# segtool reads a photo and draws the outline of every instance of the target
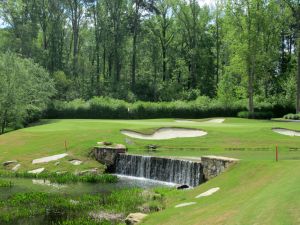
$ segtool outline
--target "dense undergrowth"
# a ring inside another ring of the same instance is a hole
[[[150,195],[145,193],[142,189],[133,188],[114,191],[108,194],[88,194],[80,196],[68,196],[57,193],[45,193],[41,192],[23,193],[18,193],[11,196],[8,199],[0,200],[0,224],[12,224],[23,219],[42,218],[45,222],[50,222],[50,224],[62,224],[66,225],[77,224],[111,224],[111,222],[105,220],[97,221],[91,216],[91,212],[95,213],[100,212],[116,213],[124,215],[124,217],[131,212],[140,211],[142,205],[148,204],[149,210],[157,211],[157,208],[162,209],[164,206],[164,202],[163,191],[158,189]],[[157,207],[150,207],[150,205],[157,205]]]
[[[136,119],[159,118],[197,118],[216,117],[220,116],[225,117],[236,117],[240,111],[247,111],[247,102],[244,101],[232,102],[229,106],[216,100],[213,100],[207,97],[199,97],[193,101],[154,102],[143,102],[141,101],[130,103],[120,100],[102,97],[96,97],[86,101],[79,99],[68,102],[57,101],[53,103],[45,113],[45,118],[56,119],[54,118],[69,119]],[[294,110],[292,107],[284,106],[268,103],[257,103],[255,111],[258,113],[247,117],[253,118],[267,114],[267,116],[281,117],[286,114]]]

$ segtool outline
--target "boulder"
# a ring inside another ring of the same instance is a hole
[[[101,211],[99,212],[90,212],[89,215],[92,219],[99,221],[103,220],[114,221],[119,221],[119,222],[123,220],[124,219],[124,215],[123,214],[113,213]]]
[[[12,168],[12,172],[13,170],[14,172],[18,171],[18,170],[21,165],[22,164],[18,164],[16,165]]]
[[[177,190],[188,189],[190,188],[190,186],[185,184],[181,185],[180,185],[176,187]]]
[[[3,166],[9,166],[7,165],[18,163],[18,161],[16,160],[10,160],[12,161],[7,161],[3,162]]]
[[[147,215],[148,214],[140,213],[131,213],[126,217],[125,222],[128,225],[132,225],[139,224]]]

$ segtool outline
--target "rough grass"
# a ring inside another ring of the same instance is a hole
[[[166,194],[167,200],[167,209],[162,212],[151,214],[144,224],[239,224],[300,224],[300,172],[300,137],[291,137],[278,134],[272,131],[272,128],[277,127],[295,130],[300,130],[300,124],[298,123],[227,118],[224,123],[219,124],[206,122],[192,123],[177,123],[172,119],[142,120],[50,120],[39,126],[35,126],[5,134],[0,137],[0,161],[17,159],[21,164],[20,171],[45,167],[50,172],[65,170],[72,172],[85,169],[99,167],[103,170],[102,166],[88,157],[89,150],[98,141],[107,141],[116,143],[125,144],[125,139],[130,139],[133,143],[128,145],[130,153],[149,154],[146,150],[146,145],[153,144],[159,146],[156,152],[150,154],[165,156],[183,156],[220,155],[242,159],[239,164],[233,167],[227,172],[216,178],[192,190],[170,194]],[[154,130],[160,127],[173,127],[171,126],[195,128],[207,131],[209,135],[193,138],[182,138],[167,140],[144,140],[129,138],[119,132],[123,129],[129,129],[142,132]],[[61,160],[59,165],[55,167],[54,162],[37,165],[30,164],[33,159],[65,152],[64,144],[67,139],[69,156]],[[214,195],[206,198],[196,199],[194,197],[212,187],[218,187],[222,189]],[[175,209],[173,205],[196,200],[196,205]],[[83,161],[83,165],[77,166],[71,165],[67,160],[77,158]],[[276,143],[279,147],[279,162],[275,162],[275,149]]]

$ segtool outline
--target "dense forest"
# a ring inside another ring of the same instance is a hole
[[[31,112],[46,107],[46,98],[53,102],[86,102],[96,97],[106,97],[123,100],[127,102],[146,101],[156,102],[169,101],[193,101],[200,98],[200,102],[212,101],[217,102],[226,108],[238,102],[252,112],[260,105],[278,105],[300,111],[300,2],[291,0],[216,0],[210,5],[204,5],[195,0],[17,0],[3,0],[0,4],[0,13],[2,24],[0,31],[0,49],[1,55],[0,74],[0,116],[4,128],[9,120],[9,113],[14,117],[17,112],[28,117],[28,104]],[[26,73],[29,77],[33,77],[38,81],[27,83]],[[18,111],[22,104],[26,105],[24,114]],[[20,94],[16,93],[15,87],[24,86]],[[32,100],[27,100],[26,94],[32,92]],[[13,105],[14,109],[8,112],[7,105]],[[16,82],[10,87],[6,81]]]

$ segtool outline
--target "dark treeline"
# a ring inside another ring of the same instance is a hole
[[[288,107],[297,105],[297,111],[300,111],[300,78],[300,74],[297,69],[300,64],[299,34],[300,28],[300,6],[298,1],[286,0],[230,0],[224,1],[216,0],[213,6],[200,6],[197,0],[27,0],[3,0],[0,6],[2,20],[4,24],[0,30],[0,52],[13,52],[24,58],[30,58],[48,71],[55,82],[56,94],[54,99],[68,101],[80,98],[86,100],[96,96],[106,96],[133,102],[137,100],[152,101],[194,100],[200,96],[206,96],[212,99],[216,99],[224,105],[229,106],[234,102],[247,99],[248,110],[253,111],[256,103],[266,102]]]

